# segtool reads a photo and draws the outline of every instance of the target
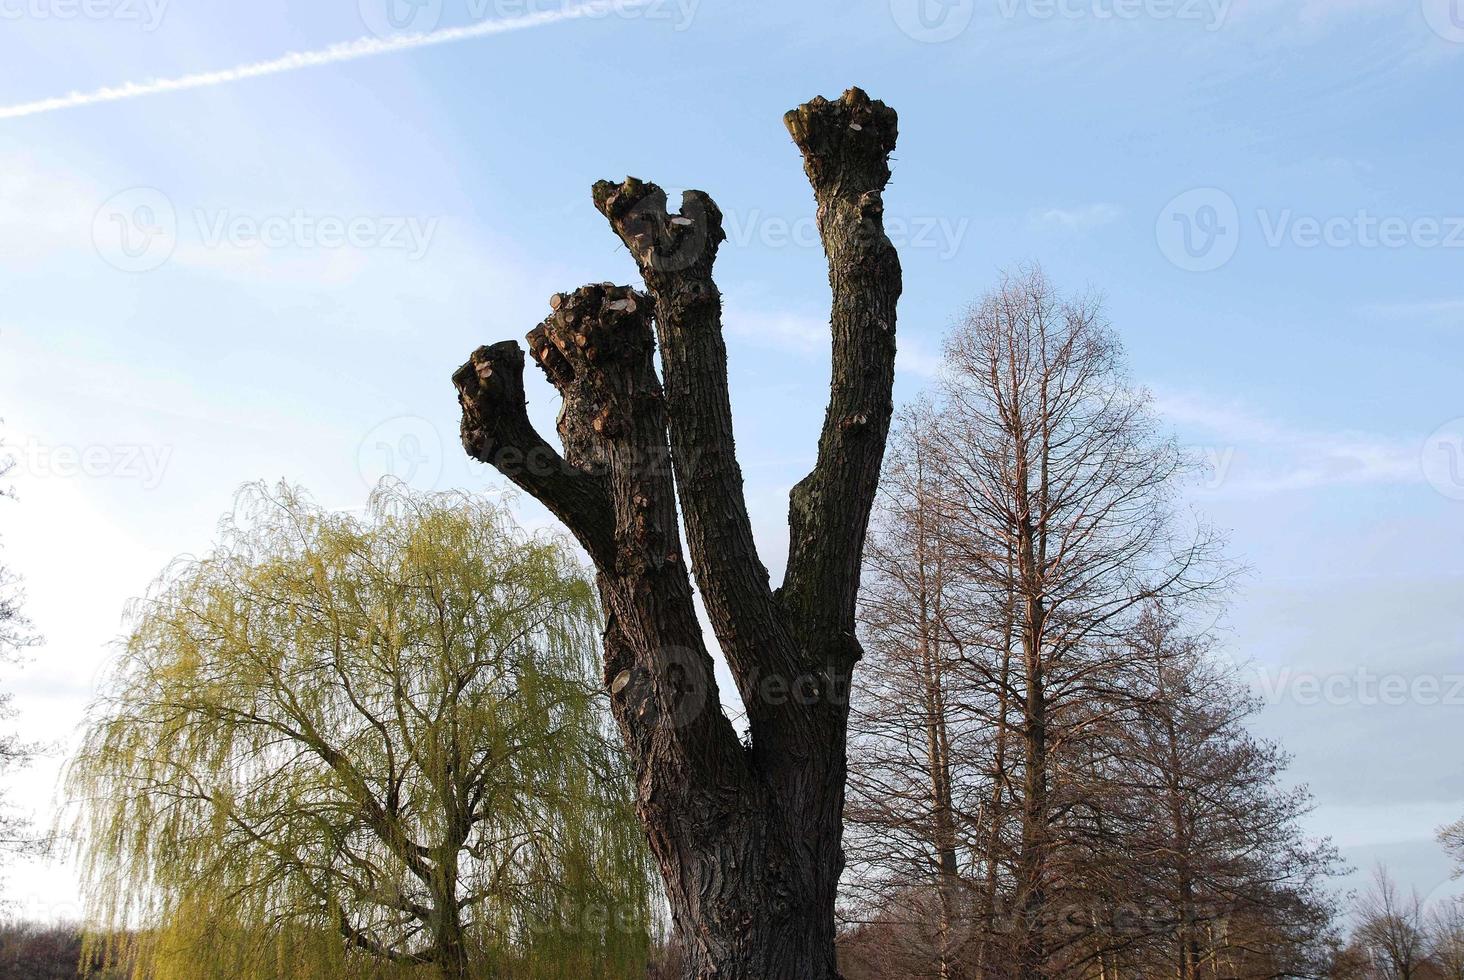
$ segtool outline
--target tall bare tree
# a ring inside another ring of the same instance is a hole
[[[1386,980],[1410,980],[1419,975],[1427,954],[1426,920],[1422,900],[1416,892],[1404,893],[1382,866],[1375,869],[1371,886],[1359,901],[1357,911],[1358,923],[1353,938],[1368,955],[1375,975]]]
[[[932,403],[907,410],[894,436],[868,556],[861,622],[871,657],[857,700],[851,766],[851,948],[864,968],[906,977],[1146,975],[1194,978],[1226,948],[1228,970],[1288,969],[1314,958],[1330,909],[1318,885],[1333,867],[1330,845],[1305,841],[1296,826],[1308,797],[1277,786],[1285,755],[1244,730],[1256,704],[1210,661],[1205,637],[1185,634],[1177,610],[1195,611],[1219,597],[1231,573],[1213,533],[1178,520],[1173,502],[1189,462],[1160,432],[1145,393],[1127,382],[1117,342],[1092,298],[1060,298],[1036,268],[1009,278],[972,310],[946,343],[946,370]],[[1225,929],[1245,914],[1244,946]]]
[[[23,594],[19,578],[0,562],[0,666],[13,666],[19,662],[25,649],[38,641],[22,607]],[[45,843],[38,837],[30,820],[10,805],[4,791],[0,789],[0,855],[12,856],[35,851]],[[4,777],[30,764],[43,748],[13,732],[0,733],[0,777]],[[15,460],[4,451],[0,442],[0,501],[8,502],[13,496],[13,489],[7,481],[15,466]],[[0,692],[0,721],[8,721],[15,717],[13,698],[9,692]]]
[[[953,980],[966,976],[974,953],[990,930],[991,895],[1004,853],[1000,830],[1008,711],[1001,690],[968,669],[961,656],[987,628],[981,614],[987,609],[958,558],[957,532],[942,501],[937,464],[939,422],[928,405],[917,405],[903,413],[894,436],[866,561],[860,619],[869,656],[854,706],[849,810],[851,864],[847,916],[852,923],[879,924],[861,931],[862,945],[882,947],[877,954],[899,962],[906,974]],[[997,815],[996,833],[987,833],[993,813]]]
[[[831,392],[814,469],[791,493],[789,565],[781,587],[773,590],[754,544],[734,445],[719,292],[711,274],[723,233],[721,211],[707,194],[692,190],[671,214],[662,188],[635,179],[595,184],[594,202],[635,259],[648,291],[595,284],[551,299],[552,315],[528,334],[530,352],[564,399],[558,426],[563,456],[533,431],[525,410],[522,351],[512,342],[480,348],[454,376],[463,410],[463,442],[470,455],[495,467],[551,510],[579,540],[595,565],[605,614],[605,675],[615,715],[636,764],[638,811],[661,871],[690,976],[737,980],[826,980],[836,977],[834,905],[841,871],[848,685],[861,650],[854,631],[863,544],[892,413],[896,304],[902,289],[898,255],[883,230],[883,193],[897,136],[896,113],[855,88],[835,102],[817,98],[784,117],[813,188],[833,296]],[[692,575],[747,712],[751,744],[744,746],[720,707],[709,653],[692,602]],[[690,559],[684,554],[677,521],[679,501]]]
[[[1061,298],[1038,268],[1008,277],[969,312],[947,341],[941,395],[946,467],[942,470],[955,520],[970,530],[963,559],[1013,610],[1013,670],[1005,686],[1017,713],[1019,760],[1012,788],[1018,804],[1012,890],[1012,957],[1020,977],[1043,976],[1059,945],[1049,900],[1058,882],[1057,826],[1075,812],[1072,783],[1054,794],[1054,766],[1063,758],[1078,772],[1092,754],[1085,741],[1108,720],[1108,712],[1091,710],[1105,690],[1114,687],[1113,668],[1122,664],[1121,640],[1147,603],[1191,601],[1222,584],[1218,539],[1202,527],[1186,535],[1175,521],[1173,502],[1189,461],[1159,430],[1146,393],[1127,382],[1118,341],[1093,297]]]
[[[1442,975],[1445,980],[1464,980],[1464,899],[1443,900],[1429,915],[1426,928],[1428,954],[1434,966]]]
[[[1307,840],[1299,822],[1312,810],[1307,790],[1279,785],[1289,760],[1279,745],[1253,737],[1246,724],[1262,707],[1258,699],[1210,655],[1211,637],[1188,629],[1175,612],[1153,603],[1135,626],[1128,647],[1139,683],[1123,724],[1115,730],[1115,777],[1104,805],[1130,843],[1125,870],[1131,897],[1145,911],[1147,930],[1110,937],[1117,953],[1137,951],[1148,975],[1197,980],[1216,969],[1234,978],[1314,975],[1323,963],[1335,909],[1324,888],[1341,863],[1331,842]]]

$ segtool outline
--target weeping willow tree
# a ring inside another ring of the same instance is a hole
[[[99,936],[148,980],[315,980],[319,978],[625,977],[644,974],[652,903],[649,866],[620,756],[595,693],[598,616],[590,584],[557,541],[527,537],[493,504],[474,498],[379,489],[365,517],[323,511],[296,489],[247,486],[212,555],[175,563],[133,611],[122,660],[91,711],[86,738],[67,778]]]

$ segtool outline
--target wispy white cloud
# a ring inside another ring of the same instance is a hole
[[[1433,843],[1439,827],[1458,819],[1458,814],[1464,811],[1464,801],[1390,801],[1377,804],[1322,804],[1323,819],[1308,819],[1318,832],[1332,837],[1335,843],[1342,847],[1356,847],[1403,842],[1407,841]]]
[[[808,357],[828,356],[831,341],[828,321],[804,314],[733,310],[725,317],[725,331],[730,338],[756,346]],[[898,341],[897,372],[924,378],[933,378],[939,371],[939,358],[915,339],[903,337]]]
[[[1363,307],[1361,311],[1365,316],[1393,320],[1464,318],[1464,299],[1443,299],[1445,300],[1375,304]]]
[[[650,0],[593,0],[581,5],[539,12],[517,17],[483,21],[469,25],[383,38],[370,36],[339,43],[314,51],[288,53],[278,58],[236,66],[231,68],[170,78],[132,81],[87,92],[72,92],[65,95],[0,107],[0,119],[20,118],[67,109],[175,92],[230,84],[240,81],[426,47],[482,38],[582,18],[599,16],[643,5]]]
[[[1230,10],[1231,17],[1256,17],[1264,15],[1282,15],[1294,23],[1310,27],[1317,27],[1359,17],[1398,9],[1399,5],[1393,0],[1233,0]]]
[[[74,171],[60,169],[26,151],[17,150],[0,154],[0,171],[7,176],[0,184],[0,227],[7,231],[0,235],[0,259],[10,264],[33,265],[55,253],[91,249],[90,232],[96,204],[104,196],[94,184]]]
[[[1414,484],[1425,480],[1419,460],[1423,439],[1397,438],[1356,431],[1316,431],[1261,416],[1236,405],[1218,403],[1190,394],[1170,393],[1158,398],[1156,408],[1163,417],[1190,435],[1213,470],[1205,489],[1227,495],[1254,496],[1343,485]]]
[[[1123,215],[1123,209],[1116,205],[1099,202],[1072,208],[1061,208],[1057,207],[1035,210],[1029,215],[1030,223],[1035,227],[1073,232],[1088,231],[1117,221]]]
[[[828,321],[801,314],[735,310],[728,313],[725,319],[726,331],[730,337],[756,345],[799,354],[812,355],[828,350],[830,337]]]
[[[942,363],[940,357],[917,340],[902,338],[898,342],[896,371],[932,380],[939,375]]]

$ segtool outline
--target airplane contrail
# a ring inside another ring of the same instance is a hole
[[[424,47],[456,42],[527,29],[585,17],[603,15],[645,5],[649,0],[593,0],[588,3],[511,18],[483,21],[467,26],[446,28],[385,38],[365,37],[335,44],[320,50],[289,53],[276,59],[246,64],[231,68],[170,78],[133,82],[7,106],[0,106],[0,119],[12,119],[90,105],[138,98],[157,94],[223,85],[238,81]]]

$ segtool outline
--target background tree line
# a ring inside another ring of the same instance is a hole
[[[1464,976],[1464,897],[1445,897],[1429,905],[1416,891],[1404,892],[1381,865],[1373,871],[1371,883],[1355,904],[1348,939],[1337,946],[1330,973],[1337,980],[1461,980]],[[1457,836],[1459,823],[1440,831],[1440,842],[1457,858],[1461,857]]]

